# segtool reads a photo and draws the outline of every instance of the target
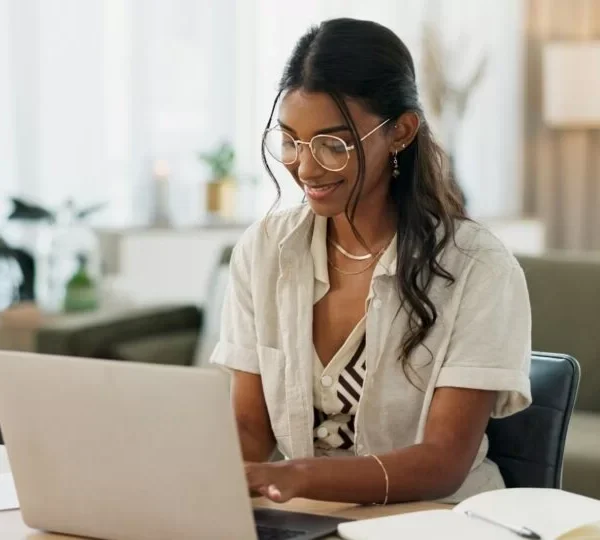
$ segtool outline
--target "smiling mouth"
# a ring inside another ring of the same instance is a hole
[[[312,186],[304,183],[304,191],[307,197],[314,201],[324,201],[344,183],[344,179],[339,181],[320,185],[316,185]]]
[[[304,186],[306,190],[315,191],[319,192],[320,191],[325,191],[343,183],[343,180],[339,180],[339,181],[326,184],[318,185],[314,185],[304,184]]]

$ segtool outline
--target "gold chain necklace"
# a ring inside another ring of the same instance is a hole
[[[360,270],[356,271],[349,271],[343,270],[336,266],[331,260],[328,255],[328,262],[331,267],[341,274],[350,276],[351,275],[358,275],[363,273],[375,264],[379,259],[379,258],[385,251],[389,245],[389,244],[381,249],[365,267]]]
[[[371,252],[365,255],[356,255],[352,254],[347,251],[339,244],[332,239],[328,240],[337,250],[348,258],[357,261],[362,261],[370,259],[374,256]]]

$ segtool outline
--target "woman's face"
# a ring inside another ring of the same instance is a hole
[[[357,181],[358,165],[356,149],[350,151],[349,161],[343,170],[335,172],[326,169],[316,161],[307,145],[300,145],[298,159],[287,168],[298,185],[304,192],[311,207],[316,214],[331,217],[344,213],[354,185]],[[350,130],[336,104],[327,93],[309,93],[300,89],[289,92],[282,100],[279,115],[279,126],[295,139],[307,142],[314,136],[325,132],[340,138],[350,147],[353,143]],[[390,157],[394,147],[394,130],[386,124],[362,141],[365,157],[365,179],[359,201],[360,207],[374,207],[373,212],[380,212],[386,203],[391,175]],[[367,134],[385,120],[367,111],[355,101],[345,100],[360,137]]]

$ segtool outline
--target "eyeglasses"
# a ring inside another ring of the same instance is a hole
[[[342,139],[334,135],[322,134],[316,135],[308,142],[295,139],[279,126],[275,126],[264,133],[263,144],[268,153],[276,160],[285,165],[290,165],[296,162],[299,157],[301,145],[308,146],[316,162],[325,169],[333,172],[340,171],[346,167],[350,158],[350,152],[355,149],[355,145],[349,145]],[[389,117],[359,140],[363,141],[389,121]]]

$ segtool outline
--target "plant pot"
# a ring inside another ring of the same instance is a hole
[[[225,178],[218,180],[207,183],[207,211],[211,214],[230,219],[234,217],[236,209],[236,194],[237,190],[235,182],[230,178]]]

